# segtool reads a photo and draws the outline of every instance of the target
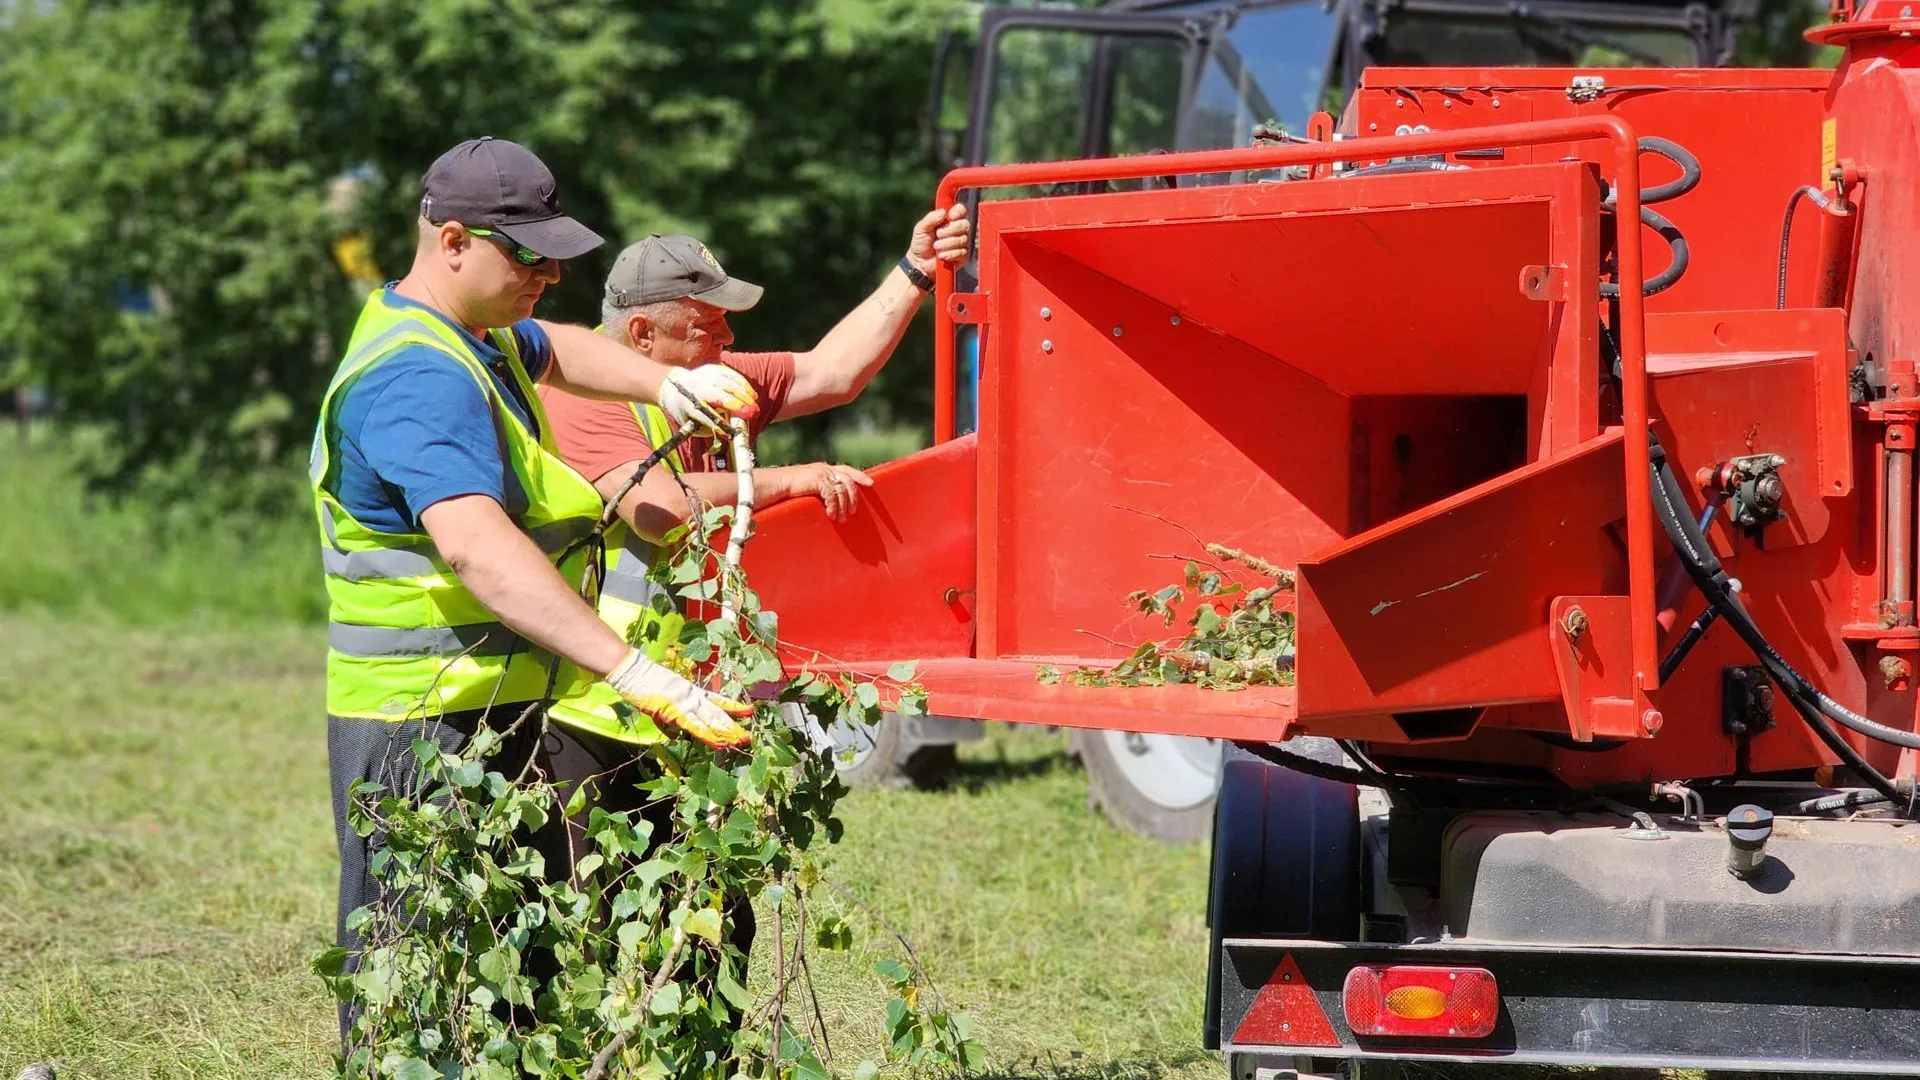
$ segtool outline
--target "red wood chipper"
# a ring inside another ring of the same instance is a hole
[[[878,469],[872,505],[841,526],[799,503],[764,514],[751,560],[794,664],[874,670],[915,659],[933,711],[948,716],[1231,739],[1214,826],[1207,1045],[1223,1049],[1238,1080],[1396,1059],[1920,1074],[1920,828],[1916,815],[1915,422],[1920,400],[1920,18],[1890,1],[1839,4],[1816,38],[1847,50],[1839,70],[1370,69],[1337,127],[1324,113],[1301,140],[1247,149],[955,170],[939,197],[1016,192],[980,202],[978,288],[940,291],[936,447]],[[1120,688],[1040,681],[1040,666],[1107,665],[1166,629],[1122,602],[1161,581],[1194,535],[1256,553],[1297,572],[1293,683],[1226,692],[1185,685]],[[974,324],[982,342],[978,431],[954,438],[953,323]]]

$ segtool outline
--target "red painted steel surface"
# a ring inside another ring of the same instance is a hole
[[[1757,532],[1718,519],[1708,533],[1762,628],[1786,659],[1839,701],[1893,727],[1913,729],[1920,642],[1910,602],[1888,605],[1886,446],[1911,447],[1920,410],[1913,363],[1920,340],[1920,202],[1920,48],[1892,7],[1866,3],[1821,35],[1851,50],[1840,71],[1378,70],[1365,74],[1347,142],[955,171],[941,185],[942,205],[969,187],[1299,167],[1321,173],[1415,155],[1440,155],[1468,168],[986,203],[980,214],[980,291],[942,306],[936,368],[938,450],[908,461],[882,485],[890,522],[861,550],[806,506],[766,514],[755,575],[793,640],[855,667],[919,658],[936,713],[1258,740],[1306,732],[1363,739],[1380,758],[1442,770],[1465,761],[1542,768],[1575,785],[1805,768],[1834,760],[1790,711],[1743,748],[1721,730],[1721,669],[1753,660],[1725,627],[1711,630],[1666,686],[1656,686],[1657,660],[1701,607],[1690,587],[1657,624],[1655,582],[1672,560],[1651,519],[1644,429],[1656,431],[1700,511],[1694,475],[1744,454],[1780,454],[1785,517]],[[1038,665],[1107,661],[1168,630],[1124,612],[1125,593],[1174,579],[1198,537],[1241,545],[1299,570],[1297,687],[1222,693],[1180,687],[1113,690],[1038,683]],[[1615,230],[1596,178],[1620,185],[1621,220],[1634,220],[1637,191],[1675,176],[1668,162],[1630,151],[1642,134],[1677,140],[1703,163],[1699,188],[1659,206],[1691,242],[1692,266],[1678,285],[1642,303],[1634,284],[1667,264],[1667,248],[1650,229]],[[952,443],[952,322],[977,322],[983,338],[980,433]],[[1856,217],[1842,226],[1807,204],[1796,217],[1786,310],[1774,310],[1782,215],[1799,186],[1845,190]],[[1850,376],[1863,360],[1889,375],[1887,396],[1867,406],[1850,401]],[[1912,771],[1892,750],[1862,745],[1878,767]],[[1619,392],[1613,390],[1602,324],[1618,339]],[[1597,292],[1615,269],[1625,291],[1616,311]]]
[[[830,522],[817,499],[799,499],[772,506],[756,516],[754,541],[746,547],[745,564],[765,607],[780,614],[779,635],[790,664],[880,657],[970,657],[973,630],[975,547],[974,480],[975,441],[969,436],[870,470],[874,485],[861,491],[859,511],[843,523]]]

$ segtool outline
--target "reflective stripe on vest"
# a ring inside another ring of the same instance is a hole
[[[677,642],[680,620],[663,621],[663,613],[675,610],[670,590],[649,577],[659,556],[659,549],[622,523],[609,530],[606,568],[597,605],[599,616],[625,640],[657,662],[665,661],[671,643],[662,639],[669,630]],[[582,679],[565,689],[549,712],[553,720],[638,745],[658,741],[663,737],[651,720],[636,713],[602,682]],[[658,448],[674,435],[669,419],[656,405],[631,404],[632,415],[651,447]],[[674,474],[683,471],[678,454],[670,454],[662,460]]]
[[[510,409],[482,360],[457,330],[433,316],[390,302],[381,289],[370,296],[322,404],[310,468],[330,604],[327,711],[336,716],[396,720],[537,700],[545,691],[553,658],[503,625],[465,588],[424,533],[385,534],[356,521],[329,489],[334,474],[334,409],[345,387],[405,347],[424,346],[470,375],[486,394],[503,461],[528,503],[513,519],[556,564],[571,586],[578,589],[585,563],[584,545],[603,506],[595,488],[556,456],[544,410],[523,367],[510,329],[489,334],[507,358],[507,371],[531,412],[533,430]],[[563,687],[586,677],[564,662],[553,675]]]

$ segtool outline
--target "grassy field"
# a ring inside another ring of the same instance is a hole
[[[0,1079],[37,1060],[63,1061],[62,1080],[326,1077],[334,1013],[305,962],[332,935],[334,870],[319,680],[320,633],[305,627],[116,628],[106,622],[0,615],[0,917]],[[1166,848],[1117,833],[1086,810],[1084,781],[1055,738],[1001,733],[969,748],[960,784],[947,793],[858,793],[847,804],[848,837],[830,856],[830,873],[914,939],[942,992],[973,1013],[997,1074],[1102,1078],[1219,1077],[1218,1059],[1197,1052],[1204,963],[1204,850]],[[875,1049],[880,990],[867,974],[868,957],[822,954],[821,987],[838,1054],[849,1068]]]
[[[73,469],[75,442],[48,430],[30,446],[20,446],[7,430],[0,444],[0,611],[31,610],[146,625],[273,620],[319,622],[324,618],[325,600],[317,571],[317,528],[310,517],[290,509],[285,518],[249,522],[222,514],[210,497],[195,503],[162,503],[145,499],[111,503],[87,496]]]

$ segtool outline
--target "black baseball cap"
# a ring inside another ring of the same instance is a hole
[[[704,245],[691,236],[654,234],[625,248],[617,258],[606,282],[606,300],[616,306],[627,307],[685,298],[696,299],[731,312],[745,311],[755,306],[762,297],[764,287],[730,277]]]
[[[425,220],[436,225],[452,221],[493,230],[549,259],[572,259],[603,245],[603,238],[561,211],[555,178],[533,152],[514,142],[486,136],[462,142],[440,156],[422,178],[424,190],[420,211]]]

